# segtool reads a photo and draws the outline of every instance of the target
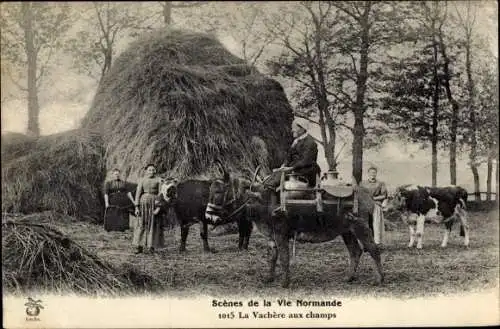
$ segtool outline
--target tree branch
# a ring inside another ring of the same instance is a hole
[[[107,32],[102,19],[100,10],[95,2],[93,2],[94,7],[96,12],[99,24],[104,37],[106,37]]]
[[[172,8],[188,8],[199,7],[207,4],[210,2],[200,1],[189,1],[184,3],[174,4],[172,2]]]
[[[117,33],[121,30],[120,27],[118,27],[112,31],[111,32],[111,40],[109,45],[113,45],[114,44]]]
[[[299,76],[295,75],[294,76],[290,78],[292,78],[303,85],[310,89],[313,93],[315,91],[315,87],[306,81],[300,78]]]
[[[310,118],[306,115],[298,113],[299,112],[294,112],[294,116],[304,119],[314,124],[319,125],[319,122],[314,120]]]
[[[355,4],[354,3],[354,8],[356,12],[359,16],[358,17],[364,16],[363,15],[363,14],[360,10],[358,6]]]
[[[346,128],[352,132],[353,131],[353,127],[351,127],[343,123],[336,123],[336,125]]]
[[[337,88],[337,90],[336,91],[340,93],[346,98],[347,98],[347,100],[350,104],[351,106],[354,102],[350,95],[341,88]],[[330,95],[335,97],[335,94],[332,92],[328,92]]]
[[[336,7],[338,9],[350,16],[355,20],[358,22],[360,21],[360,17],[355,15],[354,13],[350,11],[343,7],[340,2],[333,2],[332,5]]]
[[[53,51],[53,47],[51,47],[49,48],[49,52],[47,55],[45,63],[40,65],[40,71],[38,77],[36,77],[36,82],[38,88],[40,85],[46,70],[48,66],[48,64],[52,56]]]
[[[322,14],[320,9],[320,20],[321,24],[323,23],[326,18],[329,14],[332,7],[331,3],[329,2],[327,2],[328,7],[327,7],[326,11]],[[319,5],[321,10],[321,2],[318,2],[318,7]]]
[[[349,53],[350,57],[352,61],[354,73],[355,73],[357,79],[359,79],[359,73],[357,69],[356,60],[354,57],[355,56],[351,53]]]
[[[327,91],[327,94],[333,97],[338,101],[342,102],[345,107],[351,108],[352,106],[352,100],[350,103],[344,99],[339,97],[335,94],[333,92]]]
[[[262,55],[265,48],[271,44],[272,40],[270,38],[269,40],[264,42],[261,46],[257,52],[257,53],[252,56],[251,65],[251,66],[255,66],[255,65],[257,61],[261,56]]]
[[[6,68],[5,70],[7,74],[10,79],[14,84],[18,88],[22,91],[27,92],[28,90],[29,89],[23,86],[14,78],[10,69]]]

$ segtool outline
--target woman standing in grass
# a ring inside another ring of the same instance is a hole
[[[368,180],[361,181],[360,185],[370,191],[371,194],[375,203],[374,212],[370,215],[369,224],[370,228],[373,234],[375,243],[379,246],[383,245],[384,240],[385,228],[384,220],[382,208],[382,204],[387,197],[388,193],[385,183],[377,179],[377,167],[371,166],[368,170]]]
[[[112,179],[105,182],[104,193],[105,206],[104,227],[105,231],[124,231],[129,229],[129,219],[130,211],[134,204],[133,189],[128,182],[124,181],[120,178],[120,171],[118,168],[114,168],[111,173]]]
[[[152,164],[146,166],[146,173],[145,177],[141,179],[137,187],[135,199],[135,212],[137,220],[134,230],[133,241],[133,246],[136,247],[136,254],[142,253],[146,247],[152,253],[155,248],[160,248],[164,246],[163,226],[161,217],[159,216],[160,208],[158,201],[161,178],[156,176],[156,167]]]

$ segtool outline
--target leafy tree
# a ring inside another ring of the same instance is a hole
[[[497,85],[491,64],[497,62],[497,58],[493,56],[486,41],[479,31],[479,27],[476,23],[476,14],[485,9],[485,2],[474,2],[468,1],[451,5],[448,12],[450,19],[448,23],[453,32],[444,33],[440,30],[440,41],[444,63],[444,79],[447,83],[446,64],[450,64],[450,69],[454,84],[453,100],[450,96],[451,92],[447,89],[448,100],[453,101],[451,123],[455,119],[455,127],[457,146],[465,152],[468,147],[469,155],[469,162],[474,180],[474,190],[477,198],[479,197],[480,185],[478,168],[482,163],[487,163],[487,191],[491,191],[493,160],[497,155],[498,125],[498,104],[495,108],[496,97],[492,87]],[[443,34],[448,40],[449,51],[447,56],[442,38]],[[450,144],[450,163],[454,154]],[[453,132],[454,125],[450,125],[450,131]]]
[[[442,84],[443,84],[448,102],[451,106],[451,110],[449,124],[449,148],[450,170],[450,183],[455,186],[457,182],[456,172],[457,164],[457,138],[459,126],[460,107],[459,103],[454,95],[452,87],[452,81],[454,78],[453,65],[456,60],[456,56],[449,51],[459,40],[453,40],[450,33],[447,34],[444,30],[444,26],[450,23],[447,2],[445,1],[441,8],[436,8],[438,7],[422,1],[422,5],[428,18],[431,17],[433,11],[438,13],[437,18],[439,22],[436,31],[434,31],[437,36],[437,40],[442,61]]]
[[[412,50],[406,55],[389,65],[390,73],[385,75],[383,81],[387,82],[386,86],[382,88],[386,96],[382,101],[384,109],[377,117],[389,124],[392,130],[408,133],[409,139],[413,142],[430,143],[432,156],[431,164],[432,170],[432,185],[437,186],[438,162],[438,147],[450,146],[450,173],[451,181],[456,183],[456,156],[460,114],[460,104],[455,94],[456,87],[460,85],[454,67],[456,63],[457,43],[446,34],[444,28],[448,23],[448,8],[437,2],[420,2],[412,4],[413,9],[412,23],[409,27],[407,37],[407,48]],[[457,82],[453,88],[452,81]],[[447,109],[451,104],[451,110]]]
[[[40,2],[31,2],[27,1],[18,3],[2,3],[0,24],[1,32],[1,45],[2,77],[4,72],[20,90],[27,93],[28,107],[28,119],[27,134],[38,137],[40,133],[39,122],[40,105],[39,100],[39,90],[53,63],[54,55],[62,46],[62,40],[70,25],[68,4],[56,3],[52,4]]]
[[[351,112],[355,123],[352,128],[353,136],[352,154],[353,158],[353,175],[359,182],[362,178],[363,156],[364,139],[367,133],[366,127],[364,122],[371,113],[368,108],[375,107],[378,102],[375,92],[377,81],[381,75],[381,69],[384,64],[376,59],[385,50],[401,43],[405,38],[403,31],[407,28],[407,19],[410,15],[412,8],[406,3],[399,3],[387,1],[347,1],[343,2],[331,2],[335,7],[343,13],[344,25],[342,29],[343,35],[335,41],[340,47],[340,54],[348,58],[352,62],[343,73],[346,78],[352,82],[354,88],[348,88],[346,94],[350,94],[353,101]]]
[[[359,1],[355,2],[328,2],[302,3],[296,12],[285,17],[283,13],[272,28],[278,32],[285,51],[274,66],[278,68],[279,73],[298,82],[301,87],[296,89],[294,96],[298,103],[301,116],[318,123],[322,132],[322,141],[325,145],[325,151],[330,168],[335,166],[332,156],[335,146],[335,130],[339,127],[346,128],[353,133],[352,153],[353,157],[353,175],[358,181],[362,179],[362,170],[364,139],[368,132],[364,121],[375,113],[367,109],[375,106],[378,102],[374,84],[381,74],[383,61],[377,59],[387,48],[400,43],[405,22],[411,8],[405,4],[386,2]],[[347,125],[344,120],[350,116],[354,117],[353,127]],[[381,131],[380,126],[374,125],[370,128],[375,134]],[[376,138],[370,140],[372,146]]]
[[[341,96],[337,96],[337,91],[341,82],[335,75],[335,71],[330,64],[334,62],[337,55],[331,41],[339,30],[337,25],[339,14],[329,2],[301,2],[296,8],[289,8],[287,14],[280,13],[282,20],[271,19],[268,28],[274,32],[279,43],[283,47],[283,51],[277,59],[267,63],[273,74],[288,78],[296,83],[296,87],[292,96],[298,105],[295,115],[319,125],[322,139],[318,141],[323,146],[329,170],[336,170],[335,148],[337,127],[342,121],[342,115],[346,113],[351,106],[350,101]],[[343,100],[340,106],[336,104],[335,100]]]
[[[84,28],[78,31],[74,37],[68,40],[66,49],[74,58],[73,65],[80,73],[84,73],[100,82],[104,76],[109,70],[117,53],[117,48],[118,44],[128,37],[132,37],[136,36],[138,31],[151,29],[152,23],[149,18],[142,10],[143,8],[140,3],[119,3],[106,1],[108,2],[94,2],[82,4],[75,8],[76,12],[74,14],[79,16],[81,24]]]
[[[220,35],[227,34],[231,36],[234,40],[240,44],[242,57],[250,66],[255,67],[260,61],[266,50],[276,39],[276,35],[266,30],[265,25],[270,15],[268,11],[269,7],[267,3],[251,2],[240,2],[232,10],[226,9],[228,11],[217,11],[226,17],[216,16],[215,22],[225,22],[216,27],[212,27],[214,31],[217,31]]]
[[[267,56],[267,51],[275,39],[275,33],[266,29],[266,23],[280,5],[275,3],[257,2],[235,2],[231,3],[205,2],[189,2],[190,6],[178,4],[185,10],[179,11],[178,18],[175,24],[178,27],[213,34],[225,39],[234,42],[236,54],[244,59],[250,66],[262,68],[263,58]]]
[[[438,159],[437,161],[438,143],[440,138],[438,134],[438,128],[440,116],[440,96],[442,85],[443,85],[440,72],[439,71],[441,67],[448,68],[447,64],[443,66],[440,62],[439,54],[442,53],[439,42],[440,32],[446,19],[446,9],[443,9],[438,2],[422,2],[421,6],[423,10],[423,31],[427,37],[432,49],[432,80],[433,84],[432,101],[432,132],[431,137],[432,159],[432,186],[437,186]]]
[[[412,142],[431,144],[432,152],[432,183],[434,187],[437,182],[437,158],[438,142],[442,136],[438,134],[442,130],[445,117],[440,110],[439,101],[443,91],[439,79],[439,65],[435,57],[437,50],[431,44],[422,49],[415,49],[412,56],[392,65],[392,74],[385,76],[387,96],[382,100],[383,107],[377,116],[379,120],[386,122],[390,130],[400,132],[402,137]]]
[[[493,161],[497,159],[496,179],[497,191],[498,194],[498,157],[499,139],[498,122],[499,118],[498,109],[498,70],[496,70],[489,65],[484,65],[478,75],[476,103],[477,115],[477,121],[481,123],[478,127],[477,149],[478,157],[483,158],[487,165],[487,178],[486,183],[488,200],[491,200],[492,185]]]

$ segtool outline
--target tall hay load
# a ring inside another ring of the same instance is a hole
[[[36,141],[36,138],[25,135],[21,133],[7,132],[9,133],[2,134],[0,139],[1,149],[1,158],[2,164],[6,163],[20,156],[25,155],[32,149]]]
[[[98,129],[102,132],[107,151],[107,167],[119,166],[129,180],[136,180],[147,163],[155,163],[159,171],[167,173],[180,179],[208,177],[221,173],[216,161],[223,163],[229,171],[247,174],[259,164],[269,167],[279,166],[284,158],[291,139],[290,125],[293,119],[292,109],[280,84],[246,65],[243,60],[233,55],[216,39],[209,35],[177,30],[161,30],[144,36],[133,44],[117,58],[109,72],[101,82],[90,110],[82,122],[83,127]],[[256,152],[263,144],[267,147],[266,163],[262,163],[262,152]],[[255,140],[264,141],[259,145],[253,145]]]
[[[2,212],[19,213],[26,214],[50,210],[92,221],[100,221],[102,217],[102,195],[101,189],[105,173],[104,148],[100,135],[83,129],[79,129],[21,142],[17,142],[2,150]],[[7,142],[1,146],[7,146]]]

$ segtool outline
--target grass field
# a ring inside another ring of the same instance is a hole
[[[278,263],[277,272],[277,281],[271,284],[264,284],[261,279],[267,272],[267,244],[264,238],[255,234],[251,238],[249,250],[243,253],[237,250],[237,234],[209,238],[209,243],[216,253],[203,253],[198,225],[191,227],[186,254],[178,254],[180,235],[178,229],[166,233],[167,247],[153,255],[148,254],[134,255],[131,244],[132,232],[105,232],[102,227],[82,222],[57,224],[59,229],[76,242],[96,253],[105,260],[117,265],[128,263],[159,280],[165,289],[158,294],[182,297],[198,295],[209,295],[215,297],[258,295],[301,296],[321,296],[334,294],[338,296],[379,296],[404,298],[428,296],[461,292],[469,292],[497,287],[499,278],[499,217],[496,211],[488,213],[470,213],[470,248],[465,248],[457,226],[451,234],[448,247],[443,250],[440,246],[443,228],[432,224],[426,226],[423,250],[410,249],[406,247],[408,240],[407,228],[402,225],[395,225],[393,230],[387,232],[387,246],[381,256],[387,281],[381,286],[374,285],[373,262],[367,254],[362,254],[357,281],[350,283],[344,282],[348,263],[348,255],[340,237],[334,241],[320,244],[296,244],[296,261],[291,267],[292,280],[290,289],[286,290],[280,287],[281,271]]]

